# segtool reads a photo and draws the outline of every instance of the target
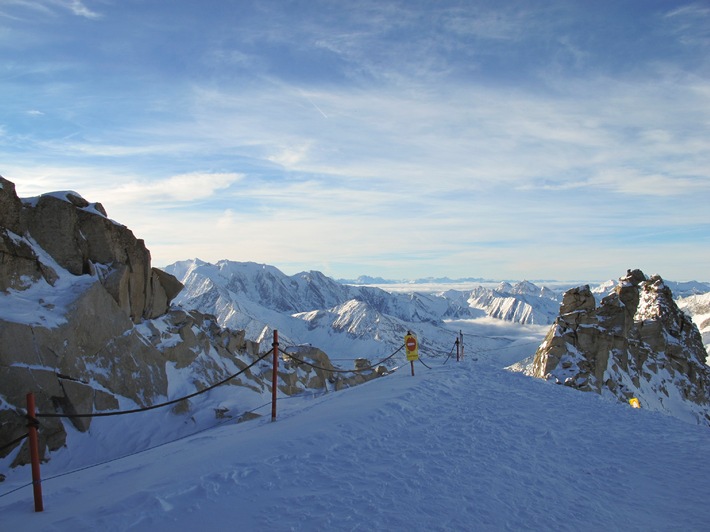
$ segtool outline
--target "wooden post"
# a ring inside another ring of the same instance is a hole
[[[34,394],[30,392],[26,397],[27,405],[28,429],[28,438],[30,454],[32,478],[34,497],[35,512],[43,512],[43,506],[40,469],[38,435],[37,426],[35,415],[35,401]]]
[[[278,331],[274,329],[273,340],[273,353],[272,376],[272,418],[271,416],[272,423],[276,418],[277,385],[278,376],[277,372],[278,368]]]

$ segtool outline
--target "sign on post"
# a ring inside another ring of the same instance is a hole
[[[416,338],[409,330],[405,336],[405,346],[406,356],[408,361],[413,361],[418,360],[419,356],[418,351],[418,343]]]
[[[407,331],[407,333],[405,336],[405,348],[407,360],[410,361],[411,369],[411,373],[414,377],[414,361],[418,360],[419,356],[418,351],[418,342],[415,336],[410,332],[412,331]]]

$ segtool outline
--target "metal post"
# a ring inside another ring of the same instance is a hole
[[[35,401],[34,394],[30,392],[26,397],[27,405],[28,429],[28,437],[31,463],[31,467],[34,498],[35,512],[43,512],[43,507],[41,481],[37,424],[35,416]]]
[[[278,373],[277,375],[278,365],[278,331],[274,329],[273,340],[273,353],[272,376],[272,423],[276,418],[277,385]]]
[[[460,338],[461,354],[461,358],[463,361],[464,355],[464,343],[463,334],[461,330],[460,331]]]
[[[411,367],[411,375],[414,376],[415,376],[414,365],[414,360],[412,360],[410,361]]]
[[[460,360],[460,347],[459,338],[457,337],[455,342],[456,348],[456,359],[458,363]]]

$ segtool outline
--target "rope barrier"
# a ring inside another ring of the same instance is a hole
[[[11,494],[25,488],[33,485],[33,481],[29,483],[25,484],[7,492],[0,494],[0,498]]]
[[[446,359],[442,365],[445,365],[448,361],[450,357],[451,357],[456,346],[456,343],[454,343],[451,350]]]
[[[350,370],[346,370],[337,368],[326,368],[306,361],[297,357],[293,354],[287,352],[279,348],[279,351],[284,355],[300,363],[304,364],[313,368],[334,373],[359,373],[371,370],[382,364],[396,355],[400,350],[404,348],[404,344],[389,356],[374,364],[371,364],[364,368]]]
[[[350,370],[332,367],[328,368],[304,360],[278,347],[277,331],[274,331],[274,338],[273,349],[258,357],[251,363],[239,371],[203,389],[182,397],[145,407],[107,412],[98,412],[78,414],[55,413],[35,413],[33,393],[28,393],[28,412],[25,416],[28,420],[29,432],[0,447],[0,451],[15,446],[26,438],[30,436],[30,448],[37,447],[36,440],[36,430],[40,425],[38,418],[82,418],[105,417],[143,412],[172,405],[195,397],[208,392],[226,383],[248,371],[269,356],[274,355],[273,371],[274,375],[272,407],[275,413],[275,404],[277,360],[276,352],[280,352],[285,356],[297,362],[319,370],[334,373],[360,373],[372,370],[394,357],[407,344],[402,344],[397,350],[377,363]],[[63,473],[44,479],[46,481],[102,465],[160,447],[218,427],[235,419],[231,417],[214,425],[160,444],[116,458]],[[37,465],[37,476],[35,481],[35,461],[33,461],[33,482],[18,487],[0,495],[2,497],[35,484],[35,511],[42,511],[41,492],[37,487],[41,481],[39,477],[39,460],[35,458]],[[264,407],[270,403],[266,403],[251,410],[243,412],[240,417]],[[443,364],[447,363],[458,343],[458,339]],[[483,350],[478,352],[508,349],[513,346]],[[420,358],[417,358],[427,369],[433,369]],[[397,371],[401,366],[387,370],[391,373]],[[414,366],[412,361],[412,376],[414,376]],[[468,336],[484,337],[475,334]],[[276,417],[272,412],[272,421]],[[518,344],[517,347],[529,344]]]
[[[422,363],[422,365],[423,365],[427,368],[431,370],[432,368],[425,363],[421,358],[418,358],[418,361]]]
[[[534,342],[529,342],[512,345],[496,348],[483,349],[479,349],[475,352],[480,353],[498,351],[530,345],[540,345],[541,341],[532,341]],[[496,338],[494,337],[485,337],[488,338]]]
[[[142,412],[172,405],[184,400],[190,399],[207,392],[230,381],[253,367],[272,353],[269,351],[238,372],[206,388],[188,395],[165,402],[145,407],[120,411],[104,412],[97,412],[86,414],[42,413],[36,413],[37,418],[81,418],[104,417]],[[347,370],[336,368],[326,368],[309,362],[279,348],[282,354],[298,362],[320,370],[335,373],[359,373],[374,369],[391,358],[404,348],[404,344],[389,356],[376,363],[360,369]],[[10,447],[25,438],[27,434],[1,447],[0,450]],[[477,350],[477,353],[509,349],[511,345],[501,348],[485,349]],[[35,426],[39,426],[39,421],[35,418],[29,421]],[[515,347],[540,343],[536,341],[523,344],[517,344]],[[453,352],[455,345],[447,357],[443,364],[447,363]],[[419,359],[425,367],[432,369],[425,363]]]
[[[256,364],[272,354],[273,352],[269,351],[238,372],[206,388],[180,398],[175,399],[165,402],[145,407],[127,410],[107,412],[99,412],[88,414],[70,414],[56,413],[36,414],[36,417],[51,418],[83,418],[104,417],[142,412],[167,406],[198,396],[224,384],[242,374],[256,365]]]

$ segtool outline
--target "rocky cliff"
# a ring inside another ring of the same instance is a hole
[[[38,412],[87,413],[148,406],[205,388],[246,367],[257,358],[260,345],[245,339],[244,332],[221,328],[212,316],[170,305],[183,286],[174,276],[152,267],[149,250],[127,227],[109,219],[102,205],[88,202],[75,192],[58,192],[27,199],[18,198],[14,184],[0,176],[0,456],[15,465],[27,462],[26,444],[5,445],[26,433],[24,411],[26,393],[35,392]],[[309,387],[324,389],[333,375],[326,372],[284,365],[280,372],[279,389],[284,393],[295,393]],[[40,445],[43,457],[67,444],[67,425],[58,418],[42,418]],[[230,384],[244,385],[257,394],[267,393],[271,383],[255,369]],[[70,418],[75,430],[88,431],[92,418]],[[185,412],[191,409],[187,401],[172,410]],[[359,379],[339,379],[339,385],[355,384]],[[183,393],[174,394],[176,378]]]
[[[597,305],[589,286],[574,288],[564,294],[558,317],[534,356],[532,375],[586,391],[592,391],[626,401],[635,396],[643,408],[665,412],[690,421],[710,425],[710,369],[705,363],[706,352],[697,326],[674,302],[671,291],[659,276],[646,277],[640,270],[633,270],[621,278],[614,291]]]

